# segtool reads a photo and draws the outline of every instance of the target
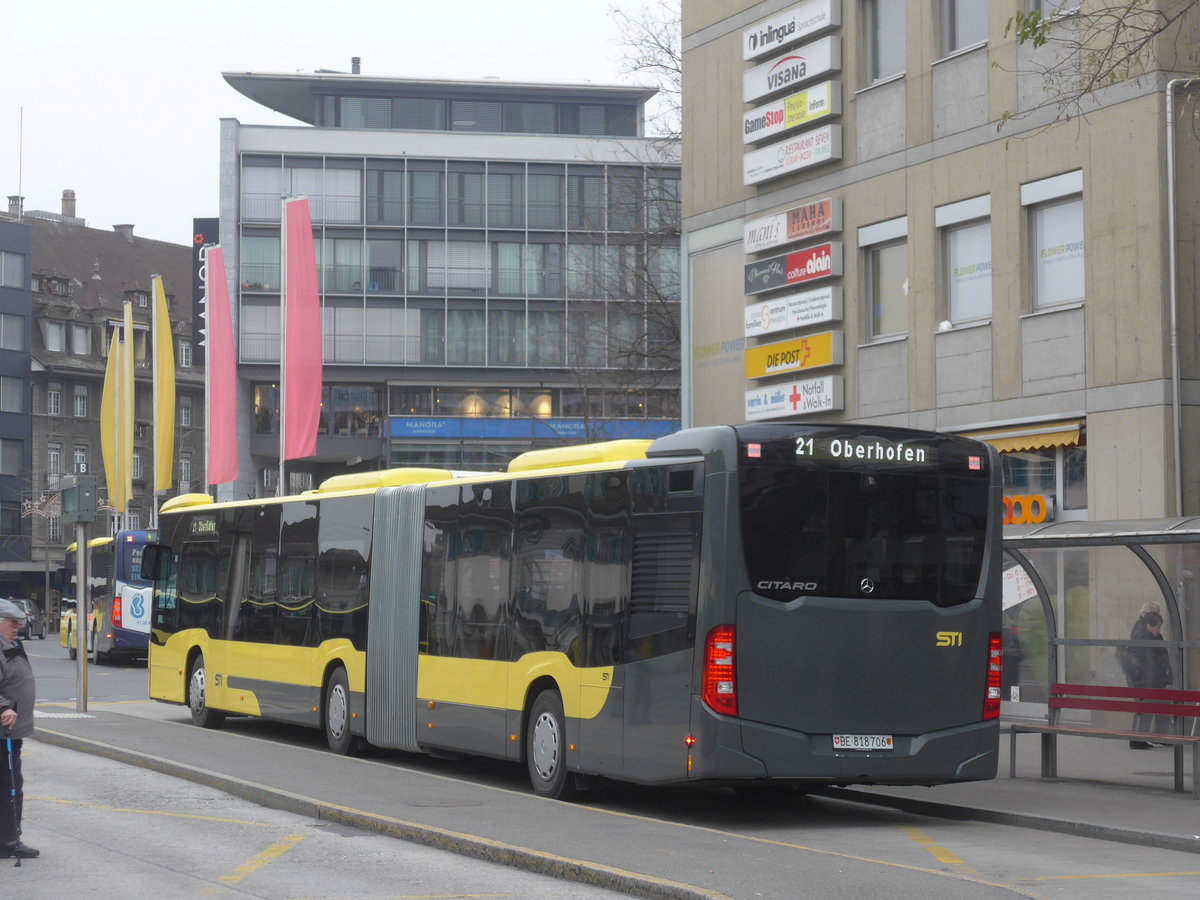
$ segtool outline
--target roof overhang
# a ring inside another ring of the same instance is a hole
[[[512,99],[606,103],[644,103],[659,92],[657,87],[527,82],[511,82],[489,79],[475,81],[370,77],[344,73],[277,73],[225,72],[221,75],[230,86],[248,98],[275,111],[308,124],[315,124],[315,97],[332,94],[369,96],[444,97]]]

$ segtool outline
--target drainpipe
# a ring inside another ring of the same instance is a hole
[[[1177,78],[1169,80],[1166,86],[1166,135],[1168,210],[1168,284],[1169,294],[1173,433],[1174,447],[1174,468],[1176,515],[1183,516],[1182,447],[1181,381],[1179,352],[1176,240],[1175,136],[1174,113],[1174,92],[1177,84],[1192,82],[1193,78]]]

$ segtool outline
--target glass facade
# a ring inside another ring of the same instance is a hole
[[[322,294],[325,362],[355,365],[629,368],[631,340],[664,318],[647,307],[678,304],[680,293],[678,172],[641,166],[275,156],[247,155],[242,160],[240,285],[242,314],[239,351],[243,363],[278,362],[280,255],[278,228],[280,191],[309,195],[316,235],[315,251]],[[634,368],[661,368],[658,358],[640,354]],[[620,328],[606,307],[621,303]]]

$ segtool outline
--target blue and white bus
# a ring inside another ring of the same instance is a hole
[[[148,542],[157,539],[154,531],[133,530],[118,532],[116,536],[96,538],[89,541],[89,576],[88,651],[96,663],[118,656],[145,657],[147,652],[153,582],[143,578],[141,567],[143,550]],[[67,648],[72,659],[76,658],[77,644],[75,638],[76,628],[77,546],[73,544],[67,547],[62,588],[62,612],[60,618],[60,645]]]

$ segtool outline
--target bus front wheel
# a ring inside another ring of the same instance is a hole
[[[337,668],[332,673],[326,685],[323,710],[324,727],[328,745],[331,751],[339,755],[348,755],[357,745],[355,737],[351,734],[350,693],[348,689],[348,681],[345,669]]]
[[[538,695],[530,709],[526,733],[526,759],[531,785],[537,795],[551,799],[568,800],[575,796],[577,788],[574,776],[568,770],[566,764],[566,750],[565,719],[561,699],[556,691],[548,690]]]
[[[225,713],[208,708],[206,701],[206,690],[207,682],[204,658],[201,653],[195,658],[189,674],[187,693],[188,705],[190,710],[193,723],[204,728],[220,728],[224,721]]]

